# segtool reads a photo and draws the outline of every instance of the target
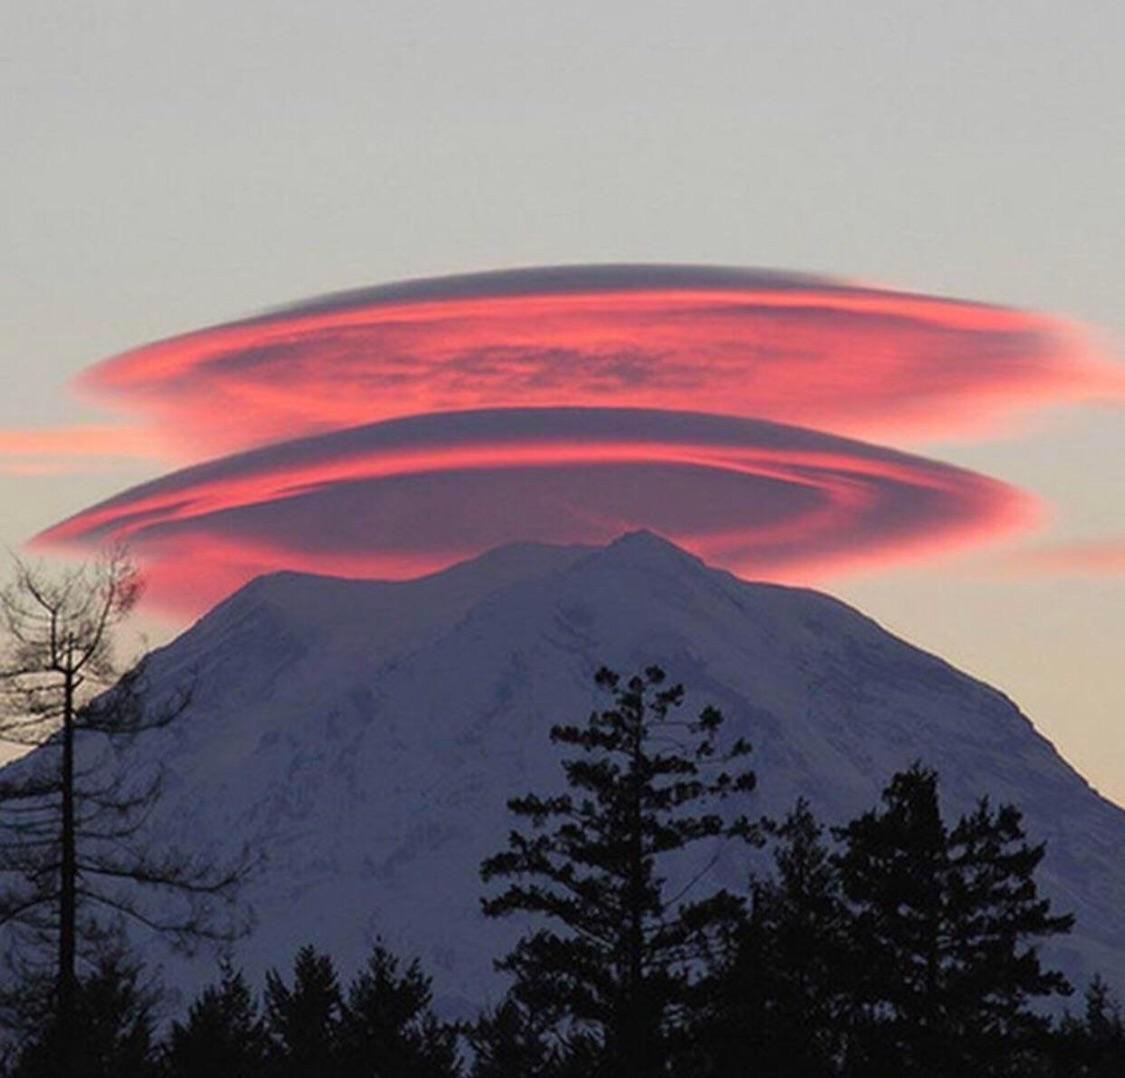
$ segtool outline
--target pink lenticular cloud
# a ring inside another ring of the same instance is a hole
[[[119,432],[122,446],[183,461],[233,452],[133,488],[45,531],[39,544],[82,549],[124,539],[151,571],[151,594],[166,608],[196,613],[255,575],[282,568],[391,579],[420,574],[510,541],[605,542],[629,529],[649,528],[742,575],[799,583],[910,558],[928,557],[1026,529],[1038,519],[1033,499],[983,476],[852,439],[880,436],[904,440],[988,431],[1021,414],[1069,401],[1125,399],[1123,370],[1096,352],[1080,330],[1055,318],[997,307],[776,272],[709,267],[620,265],[545,268],[412,281],[333,295],[141,347],[92,368],[80,384],[148,425]],[[59,460],[116,445],[111,429],[51,434]]]
[[[1034,503],[1019,492],[974,473],[837,436],[755,420],[660,410],[564,408],[486,410],[395,420],[271,446],[199,465],[134,488],[66,520],[38,537],[41,544],[71,546],[126,540],[149,567],[155,601],[180,612],[196,613],[254,575],[281,568],[390,579],[434,570],[502,543],[523,540],[603,543],[632,528],[651,528],[720,565],[751,577],[806,582],[832,572],[930,555],[1022,529],[1036,517]]]
[[[1091,397],[1125,398],[1122,370],[1098,356],[1078,328],[1045,316],[997,307],[772,272],[689,266],[594,266],[512,271],[408,282],[306,301],[257,318],[221,325],[139,348],[95,367],[81,380],[84,389],[149,417],[191,454],[220,452],[402,416],[489,407],[562,406],[683,408],[805,425],[853,436],[913,438],[978,430],[1020,411]]]

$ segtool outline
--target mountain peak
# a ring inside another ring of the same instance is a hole
[[[652,531],[635,531],[601,547],[514,543],[426,577],[399,582],[353,581],[284,572],[253,583],[156,655],[147,668],[156,700],[196,683],[189,720],[137,741],[137,767],[159,760],[170,778],[148,833],[216,858],[244,842],[269,853],[269,862],[246,889],[260,926],[235,954],[252,976],[284,959],[298,939],[345,958],[376,934],[433,968],[437,1001],[450,1014],[468,1014],[480,996],[501,990],[490,960],[514,945],[518,925],[482,919],[477,870],[511,828],[507,799],[560,785],[559,761],[549,735],[552,724],[576,720],[600,704],[591,676],[602,663],[625,673],[656,663],[686,687],[689,715],[708,703],[722,709],[730,735],[752,742],[758,782],[747,811],[780,817],[802,796],[826,823],[841,823],[873,804],[890,774],[919,759],[939,769],[948,811],[971,811],[981,794],[1020,806],[1034,841],[1049,843],[1041,877],[1045,892],[1079,917],[1066,946],[1043,952],[1079,983],[1097,969],[1125,984],[1125,932],[1117,915],[1125,900],[1125,873],[1115,852],[1125,843],[1125,813],[1097,797],[1003,696],[884,631],[854,610],[817,592],[745,581],[711,567]],[[162,956],[167,982],[192,989],[214,975],[210,965]],[[738,856],[707,868],[724,887],[745,887],[747,866]]]
[[[700,569],[707,568],[702,560],[669,540],[647,529],[625,532],[602,549],[601,553],[626,559],[632,563],[652,565],[657,564],[691,566]]]

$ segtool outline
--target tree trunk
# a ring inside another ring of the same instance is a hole
[[[641,802],[643,715],[638,713],[633,734],[632,758],[628,780],[630,784],[629,823],[629,854],[626,919],[626,984],[622,1019],[624,1028],[619,1031],[617,1041],[621,1055],[618,1065],[637,1078],[650,1078],[654,1053],[656,1049],[653,1018],[645,989],[644,950],[644,912],[645,892],[643,819]]]
[[[74,1027],[77,990],[76,961],[76,943],[77,871],[74,786],[74,676],[69,670],[65,676],[62,739],[61,784],[61,836],[58,970],[57,975],[58,1005],[57,1013],[61,1075],[70,1076],[73,1072],[70,1044]]]

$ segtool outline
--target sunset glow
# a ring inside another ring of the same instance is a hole
[[[75,471],[95,461],[135,459],[151,459],[165,452],[156,433],[149,429],[91,425],[25,430],[0,431],[0,472],[11,474],[49,474],[61,471]]]
[[[81,377],[81,388],[132,413],[138,426],[42,432],[38,448],[77,460],[116,449],[191,465],[113,497],[42,532],[39,547],[78,549],[125,541],[149,570],[151,602],[176,613],[197,613],[263,571],[290,569],[374,578],[400,578],[430,571],[514,540],[603,543],[630,529],[648,528],[743,576],[798,583],[935,555],[1025,531],[1043,518],[1034,498],[983,476],[854,439],[991,434],[1014,417],[1061,402],[1125,396],[1121,370],[1098,356],[1078,329],[1043,315],[769,271],[680,266],[581,266],[512,271],[408,282],[313,299],[267,314],[158,342],[99,364]]]

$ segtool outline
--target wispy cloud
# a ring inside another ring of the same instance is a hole
[[[1125,536],[1120,536],[1046,546],[1014,554],[1011,560],[1017,570],[1033,572],[1037,574],[1073,574],[1103,576],[1125,575]]]
[[[107,465],[124,460],[150,460],[160,452],[160,440],[154,432],[142,428],[88,425],[36,429],[0,430],[0,473],[15,475],[33,475],[83,473],[104,469]]]

